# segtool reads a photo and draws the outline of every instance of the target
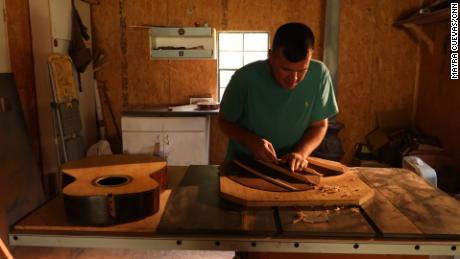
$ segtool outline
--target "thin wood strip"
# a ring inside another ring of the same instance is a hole
[[[282,167],[273,163],[268,162],[260,160],[258,162],[282,174],[296,179],[303,182],[310,184],[315,184],[315,185],[319,184],[321,177],[321,175],[315,171],[317,173],[315,174],[307,175],[303,175],[299,173],[289,171],[289,170]],[[314,171],[313,169],[310,170]]]
[[[322,177],[323,175],[323,174],[318,172],[315,170],[311,168],[307,168],[305,169],[304,170],[304,171],[310,174],[316,175]]]
[[[265,175],[245,165],[237,160],[233,160],[234,163],[251,173],[268,181],[272,183],[287,189],[293,191],[297,191],[299,190],[295,187],[279,180],[273,178]]]
[[[8,249],[1,238],[0,239],[0,258],[13,259],[13,257],[9,250]]]
[[[307,160],[310,163],[314,165],[343,173],[346,172],[347,168],[347,167],[340,163],[332,161],[319,158],[315,157],[308,157]]]

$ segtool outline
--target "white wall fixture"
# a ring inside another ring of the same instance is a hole
[[[177,27],[151,27],[149,30],[151,59],[215,59],[215,29],[208,27],[185,27],[181,28]]]

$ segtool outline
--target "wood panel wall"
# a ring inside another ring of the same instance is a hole
[[[315,58],[321,59],[322,55],[325,1],[311,1],[280,1],[258,0],[253,1],[233,0],[210,1],[204,0],[146,0],[128,1],[124,0],[114,1],[104,0],[98,5],[92,7],[92,17],[94,32],[94,47],[106,54],[107,63],[97,74],[97,81],[106,82],[107,91],[116,120],[114,124],[109,121],[107,126],[109,138],[115,139],[116,135],[115,126],[120,127],[121,112],[129,109],[150,108],[158,106],[186,104],[190,96],[211,96],[217,100],[217,60],[149,60],[148,30],[129,27],[135,25],[192,26],[196,23],[206,24],[219,30],[268,30],[272,36],[279,25],[289,21],[303,22],[310,25],[317,38]],[[221,163],[225,153],[227,140],[218,127],[216,118],[212,118],[211,129],[211,163]],[[108,112],[104,110],[107,118]]]
[[[120,128],[121,111],[136,108],[145,108],[186,103],[190,95],[210,95],[216,98],[217,70],[216,61],[153,61],[148,58],[148,31],[128,27],[141,24],[176,26],[193,26],[195,22],[208,24],[218,30],[269,30],[272,35],[277,27],[284,22],[295,21],[305,22],[311,26],[317,38],[315,58],[322,59],[322,54],[325,1],[227,0],[210,1],[202,0],[131,0],[101,0],[99,5],[92,6],[93,48],[106,54],[96,75],[99,84],[105,84],[108,98],[102,103],[109,139],[116,139],[115,125]],[[458,153],[458,122],[444,117],[438,118],[440,114],[458,111],[457,102],[458,90],[451,81],[441,80],[428,71],[440,53],[433,53],[431,60],[423,55],[418,56],[419,42],[413,40],[403,31],[393,26],[393,22],[404,12],[422,6],[423,0],[398,1],[394,0],[376,1],[341,0],[338,97],[340,112],[337,120],[346,124],[340,135],[345,151],[344,163],[350,161],[355,143],[364,142],[364,136],[375,127],[375,112],[392,109],[403,109],[413,114],[416,84],[420,82],[418,103],[417,124],[428,133],[440,136],[450,149]],[[29,125],[37,146],[38,134],[33,83],[33,70],[27,0],[14,1],[6,0],[11,57],[13,70],[17,71],[18,85]],[[220,163],[225,151],[226,141],[213,118],[211,130],[211,154],[213,163]],[[418,62],[422,65],[419,79],[416,71]],[[434,101],[437,106],[436,111],[428,108]],[[435,87],[428,82],[436,82],[441,87]],[[427,97],[437,97],[427,102]],[[432,28],[434,35],[438,29]],[[110,110],[114,115],[113,122]]]
[[[7,23],[7,29],[9,45],[11,68],[13,74],[14,74],[16,83],[21,101],[22,107],[28,128],[29,135],[31,139],[34,154],[38,159],[40,156],[40,145],[35,87],[34,65],[33,60],[32,41],[30,28],[29,9],[28,0],[5,0]]]
[[[433,42],[433,49],[431,52],[425,43],[421,45],[419,86],[418,91],[418,101],[416,117],[416,124],[423,132],[432,136],[437,136],[440,140],[447,153],[451,156],[457,158],[460,164],[460,89],[459,80],[450,80],[450,25],[449,21],[437,23],[423,26],[423,30]]]
[[[345,0],[341,3],[340,36],[339,79],[338,99],[340,111],[338,117],[338,121],[343,122],[345,126],[341,133],[341,138],[345,152],[344,162],[349,162],[354,152],[355,143],[365,143],[365,135],[376,127],[375,113],[388,110],[405,110],[408,114],[412,113],[414,90],[416,86],[417,52],[418,43],[413,41],[403,30],[397,28],[392,24],[406,11],[421,6],[421,1],[417,0],[401,1],[375,1]]]
[[[303,22],[311,26],[317,38],[315,58],[321,59],[323,46],[325,1],[290,1],[259,0],[255,1],[233,0],[208,1],[204,0],[154,1],[145,0],[131,1],[120,0],[116,3],[106,0],[93,7],[92,11],[95,45],[106,53],[109,64],[98,74],[98,80],[106,82],[118,126],[122,111],[134,108],[147,108],[164,105],[185,104],[190,96],[210,95],[216,98],[216,61],[153,61],[149,59],[147,31],[128,27],[134,25],[192,26],[196,23],[207,23],[218,30],[269,30],[272,36],[278,26],[286,22],[295,21]],[[421,6],[421,0],[400,1],[394,0],[376,2],[372,1],[345,0],[341,2],[338,100],[340,111],[338,120],[346,125],[340,135],[345,151],[344,162],[349,162],[353,154],[355,143],[364,142],[364,136],[375,127],[375,113],[381,111],[399,109],[412,113],[416,76],[417,56],[417,44],[401,30],[392,25],[404,11]],[[218,128],[215,118],[213,118],[211,130],[211,162],[216,163],[222,161],[227,141]],[[113,126],[108,125],[109,135],[114,136]]]

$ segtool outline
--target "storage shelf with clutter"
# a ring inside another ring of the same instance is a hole
[[[215,59],[216,33],[214,28],[208,27],[150,27],[149,31],[150,45],[150,55],[151,59]]]

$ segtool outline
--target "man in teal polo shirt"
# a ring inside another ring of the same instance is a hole
[[[308,163],[306,159],[318,146],[324,137],[328,126],[328,118],[337,114],[338,110],[328,69],[322,62],[311,59],[314,45],[314,35],[309,27],[300,23],[288,23],[280,27],[276,32],[268,60],[254,62],[243,67],[235,72],[227,87],[220,105],[219,123],[224,133],[230,138],[226,159],[246,157],[276,162],[280,160],[288,163],[291,171],[300,171],[307,167]]]

